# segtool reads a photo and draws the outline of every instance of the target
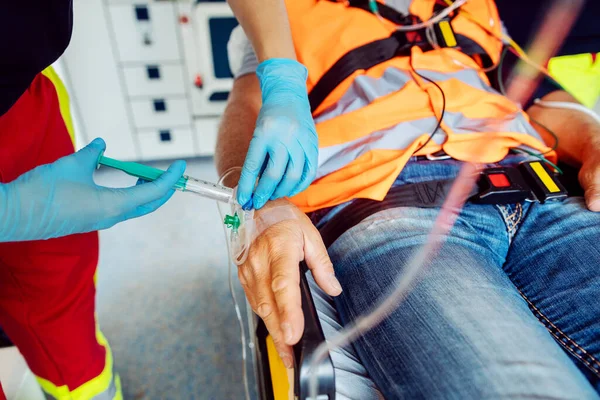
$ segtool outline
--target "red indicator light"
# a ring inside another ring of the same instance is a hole
[[[200,74],[196,74],[195,78],[194,79],[194,84],[197,88],[202,89],[203,87],[203,80]]]
[[[499,188],[510,187],[510,183],[506,175],[502,174],[489,174],[488,177],[493,186],[494,186]]]

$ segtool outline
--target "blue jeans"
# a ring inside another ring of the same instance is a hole
[[[542,204],[527,203],[501,206],[467,204],[438,254],[423,271],[407,297],[386,320],[355,342],[355,347],[368,372],[387,399],[438,399],[528,398],[597,399],[600,386],[600,215],[587,211],[583,199],[574,197],[562,202]],[[439,210],[402,206],[372,215],[342,235],[328,250],[344,292],[334,301],[344,325],[372,309],[392,288],[393,282],[419,247],[423,245]],[[411,161],[399,176],[397,184],[455,177],[460,166],[456,161]]]

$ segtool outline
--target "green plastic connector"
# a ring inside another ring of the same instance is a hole
[[[229,215],[226,215],[224,220],[224,224],[235,232],[237,232],[241,222],[237,213],[236,212],[233,216]]]
[[[368,6],[369,6],[370,11],[374,14],[378,15],[379,13],[378,5],[376,1],[377,0],[369,0]]]
[[[106,166],[123,171],[129,175],[148,181],[153,181],[159,178],[165,171],[138,163],[121,161],[100,155],[98,159],[98,164]],[[187,177],[183,175],[174,186],[173,189],[184,191],[187,184]]]

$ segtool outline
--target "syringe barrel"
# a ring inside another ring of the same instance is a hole
[[[192,192],[207,198],[222,202],[227,203],[229,202],[233,195],[233,189],[229,188],[209,182],[197,179],[185,175],[186,181],[187,179],[184,191]]]

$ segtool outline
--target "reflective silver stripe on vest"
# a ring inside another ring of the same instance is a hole
[[[315,123],[319,123],[338,116],[352,112],[364,107],[379,98],[398,91],[408,82],[412,81],[412,77],[408,74],[394,67],[391,67],[385,70],[381,78],[375,78],[364,75],[357,76],[343,95],[336,103],[322,112],[319,116],[315,117]]]
[[[407,72],[398,69],[394,67],[388,67],[380,78],[376,78],[364,75],[357,76],[347,90],[337,102],[322,112],[314,119],[316,123],[322,122],[357,110],[370,104],[377,99],[398,91],[402,89],[408,82],[413,81],[412,76]],[[418,73],[437,82],[442,82],[451,79],[456,79],[467,85],[479,90],[492,94],[501,95],[495,90],[484,82],[475,70],[465,69],[451,73],[444,73],[422,69],[418,69]]]
[[[319,149],[319,157],[317,178],[323,177],[344,167],[371,150],[404,150],[423,134],[430,134],[438,122],[434,116],[400,123],[387,129],[378,131],[352,141]],[[385,70],[381,78],[375,78],[363,75],[356,77],[339,101],[324,111],[314,121],[319,123],[363,108],[379,98],[401,90],[412,79],[411,75],[394,67]],[[528,134],[538,139],[542,139],[522,114],[518,112],[501,119],[487,118],[468,118],[463,113],[445,111],[444,122],[455,134],[495,132],[508,132]],[[455,79],[476,89],[500,96],[500,94],[484,82],[475,70],[465,69],[452,73],[443,73],[435,71],[418,69],[419,73],[437,82]],[[448,135],[440,129],[431,140],[438,144],[444,143]]]
[[[470,69],[464,69],[450,73],[443,73],[441,72],[423,69],[417,69],[418,73],[436,82],[443,82],[451,79],[455,79],[476,89],[493,94],[502,95],[482,80],[477,71]]]
[[[424,134],[430,134],[437,125],[437,118],[434,116],[400,123],[390,128],[376,132],[352,141],[337,145],[321,148],[319,150],[319,164],[317,175],[317,179],[331,173],[347,165],[369,151],[382,149],[393,150],[399,150],[404,149],[412,143],[420,136]],[[442,144],[445,141],[447,136],[442,130],[439,130],[432,140],[438,144]]]
[[[460,113],[445,112],[444,121],[454,132],[459,134],[470,133],[505,132],[524,133],[541,140],[540,135],[526,119],[524,115],[520,113],[509,115],[505,119],[482,118],[469,118]]]
[[[113,369],[112,379],[109,386],[106,390],[91,398],[88,400],[112,400],[116,397],[117,391],[115,380],[115,374]],[[46,400],[58,400],[49,394],[44,392]],[[76,399],[79,400],[81,399]],[[84,399],[87,400],[89,399]]]
[[[369,151],[376,150],[401,150],[407,148],[420,136],[424,134],[430,134],[437,123],[437,118],[431,117],[410,121],[402,122],[388,129],[379,131],[353,141],[319,149],[319,166],[316,178],[320,178],[342,168]],[[475,119],[466,117],[463,113],[445,112],[444,123],[455,133],[461,134],[495,132],[503,132],[526,133],[541,140],[539,135],[522,114],[518,113],[503,119],[495,119],[487,118]],[[431,140],[440,145],[446,141],[447,135],[440,128]]]
[[[115,399],[117,393],[117,389],[115,383],[115,374],[113,369],[113,371],[112,378],[109,387],[103,392],[93,397],[93,400],[114,400],[114,397]]]

